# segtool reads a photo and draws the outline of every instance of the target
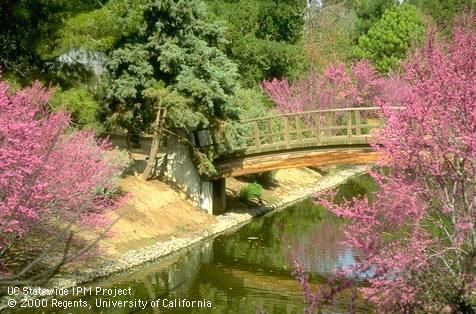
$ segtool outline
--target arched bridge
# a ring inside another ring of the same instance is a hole
[[[355,164],[374,163],[378,157],[378,153],[373,150],[369,144],[372,130],[382,128],[384,120],[379,107],[360,107],[309,111],[283,114],[246,120],[241,122],[245,135],[246,143],[233,154],[222,158],[216,161],[215,166],[218,173],[211,179],[218,179],[280,169],[289,168],[343,164]]]

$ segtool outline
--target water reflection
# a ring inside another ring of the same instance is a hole
[[[293,257],[298,257],[316,285],[322,285],[326,276],[339,266],[348,266],[353,263],[356,252],[341,244],[343,237],[342,227],[344,222],[325,209],[316,205],[310,200],[306,200],[279,212],[256,219],[235,232],[223,235],[161,260],[135,269],[129,272],[111,277],[95,284],[109,287],[133,288],[133,296],[123,296],[120,300],[143,300],[170,299],[211,300],[213,308],[150,308],[142,309],[112,308],[92,309],[95,313],[255,313],[258,306],[263,306],[268,313],[302,313],[303,307],[301,289],[291,275]],[[367,191],[374,187],[368,177],[362,176],[341,187],[339,196],[350,196]],[[351,293],[343,295],[337,302],[334,313],[345,313]],[[356,306],[359,313],[369,312],[369,306],[360,300]],[[85,313],[84,309],[68,309],[65,313]],[[91,297],[88,301],[94,305],[95,300]]]
[[[346,266],[353,263],[354,251],[339,244],[343,240],[342,221],[323,208],[313,204],[311,200],[307,200],[282,211],[262,218],[247,225],[234,234],[218,237],[213,243],[214,261],[224,265],[231,265],[242,270],[252,271],[258,269],[288,274],[294,257],[298,258],[304,265],[306,271],[318,274],[322,276],[328,275],[337,266]]]

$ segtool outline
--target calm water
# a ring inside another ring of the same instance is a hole
[[[306,200],[283,210],[257,219],[237,230],[220,236],[168,257],[119,275],[91,284],[93,286],[131,288],[132,295],[113,298],[111,300],[144,300],[168,299],[207,300],[212,302],[212,308],[153,308],[149,306],[145,309],[111,308],[95,308],[96,297],[80,298],[92,305],[92,310],[79,309],[57,310],[50,309],[44,312],[74,313],[255,313],[258,306],[262,306],[267,313],[302,313],[303,306],[301,289],[292,275],[294,257],[300,258],[306,271],[310,273],[312,283],[320,285],[324,284],[326,275],[332,274],[334,267],[351,265],[357,252],[339,243],[343,238],[342,229],[344,222],[325,209],[314,205],[311,200]],[[340,195],[349,196],[364,192],[372,188],[373,184],[367,176],[361,176],[340,187]],[[333,309],[334,313],[345,313],[350,294],[344,294]],[[361,313],[369,312],[369,305],[359,299],[356,310]]]

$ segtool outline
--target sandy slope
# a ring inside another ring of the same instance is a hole
[[[130,250],[155,244],[156,242],[170,239],[170,236],[181,237],[187,237],[216,222],[216,218],[197,209],[186,200],[183,194],[160,181],[145,181],[133,176],[129,176],[120,180],[119,185],[126,192],[131,193],[131,197],[127,205],[119,209],[113,214],[114,218],[120,215],[121,217],[112,228],[112,237],[102,242],[102,246],[111,255],[122,254]]]

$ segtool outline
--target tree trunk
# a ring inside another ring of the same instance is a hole
[[[153,138],[151,146],[151,149],[148,161],[145,169],[141,176],[141,178],[148,181],[151,177],[156,164],[158,151],[159,149],[160,139],[162,124],[165,118],[166,114],[166,109],[162,108],[159,108],[156,119],[154,123],[154,129]]]
[[[128,153],[129,159],[134,161],[132,165],[132,169],[135,177],[139,176],[139,175],[136,168],[135,161],[134,159],[131,151],[132,147],[130,139],[130,130],[127,130],[126,135],[127,155]]]

